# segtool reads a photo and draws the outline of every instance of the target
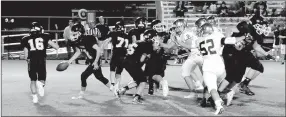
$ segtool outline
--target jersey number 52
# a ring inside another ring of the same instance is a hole
[[[33,40],[34,39],[30,39],[28,42],[30,45],[30,51],[41,50],[45,49],[44,48],[43,39],[41,38],[36,38],[35,40],[35,44]]]
[[[215,54],[218,52],[210,50],[214,48],[214,43],[212,39],[208,39],[208,40],[200,42],[199,44],[200,50],[203,56],[210,54],[211,56],[211,54]],[[205,45],[210,43],[210,46],[209,44],[206,50],[206,46]]]

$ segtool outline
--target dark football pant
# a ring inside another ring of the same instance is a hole
[[[238,83],[241,82],[242,79],[244,74],[245,74],[246,68],[249,67],[254,70],[256,70],[262,73],[264,72],[264,68],[260,61],[255,57],[254,56],[252,53],[248,52],[240,55],[240,54],[233,56],[231,56],[223,55],[225,63],[226,74],[226,78],[225,79],[229,82],[230,82],[234,81]]]
[[[144,73],[141,67],[143,67],[139,64],[140,63],[136,61],[131,59],[125,59],[124,62],[124,67],[125,69],[130,75],[133,79],[138,85],[142,82],[146,82],[147,80],[147,78],[146,78]]]
[[[225,79],[230,83],[234,82],[233,81],[237,83],[241,82],[242,79],[244,74],[245,74],[246,69],[246,65],[245,61],[241,61],[238,57],[232,56],[223,55],[225,65],[226,75]]]
[[[35,81],[40,80],[46,81],[46,60],[45,58],[39,59],[40,58],[36,58],[34,59],[30,59],[30,62],[28,64],[28,73],[31,80],[31,81]]]
[[[148,60],[146,64],[145,71],[146,76],[148,76],[149,90],[153,90],[153,84],[155,83],[158,88],[159,86],[159,82],[155,82],[153,79],[154,74],[155,75],[159,75],[163,78],[165,76],[165,72],[167,61],[168,60],[162,57],[164,56],[160,55],[152,54],[150,59]]]
[[[110,63],[110,71],[115,71],[117,75],[118,74],[121,74],[123,70],[123,66],[124,58],[126,57],[117,55],[114,53],[113,52],[112,57]]]
[[[89,65],[86,69],[81,75],[81,85],[82,87],[86,87],[87,86],[87,82],[86,81],[88,77],[92,74],[94,74],[95,77],[104,84],[106,85],[109,81],[108,79],[103,76],[101,68],[99,63],[98,62],[99,68],[96,70],[92,69],[95,68],[91,65]]]

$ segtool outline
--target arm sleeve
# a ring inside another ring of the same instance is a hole
[[[224,45],[232,45],[236,43],[236,38],[234,37],[226,37],[228,38],[223,37],[221,40],[221,44]]]
[[[25,49],[23,48],[27,47],[27,37],[23,37],[21,41],[21,49]]]

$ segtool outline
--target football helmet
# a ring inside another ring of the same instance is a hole
[[[153,20],[151,23],[151,27],[156,31],[159,33],[164,32],[166,32],[166,25],[162,24],[160,20]]]
[[[125,31],[125,27],[123,23],[121,21],[117,21],[119,22],[116,22],[115,27],[115,31],[120,32],[124,32]]]
[[[216,21],[214,16],[211,16],[207,18],[207,22],[213,24],[211,25],[216,25]]]
[[[158,33],[154,30],[146,30],[143,34],[143,35],[145,39],[145,41],[152,41],[152,40],[157,34]]]
[[[209,23],[206,23],[202,25],[200,31],[200,35],[203,36],[209,35],[213,33],[214,32],[213,25]]]
[[[241,33],[245,34],[250,32],[250,26],[249,28],[250,25],[245,21],[243,21],[239,23],[236,25],[237,30]]]
[[[146,30],[143,35],[144,35],[145,41],[149,43],[152,43],[153,49],[153,50],[157,50],[160,49],[160,45],[159,47],[160,42],[159,38],[156,38],[157,34],[158,33],[154,30]]]
[[[135,21],[135,27],[138,28],[146,28],[146,18],[142,17],[138,17]]]
[[[177,19],[173,24],[175,28],[175,32],[180,35],[186,28],[187,26],[187,22],[183,19]]]
[[[32,22],[30,30],[30,34],[33,35],[38,35],[44,33],[44,30],[42,26],[37,22]]]
[[[71,40],[72,41],[77,41],[81,38],[82,34],[83,36],[85,32],[84,26],[81,24],[77,23],[73,25],[71,29],[71,36],[70,34],[71,38],[70,36]]]
[[[205,18],[199,18],[195,23],[195,25],[199,28],[206,23],[207,23],[207,19]]]

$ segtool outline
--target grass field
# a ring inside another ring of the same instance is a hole
[[[212,116],[215,111],[211,108],[203,108],[198,105],[198,101],[195,99],[185,99],[182,97],[189,94],[186,84],[180,76],[181,66],[167,66],[166,75],[165,79],[168,79],[170,91],[167,99],[162,97],[162,91],[157,92],[156,95],[152,96],[147,95],[147,89],[146,87],[144,98],[146,99],[142,105],[135,105],[131,103],[133,98],[132,95],[135,90],[134,89],[127,92],[127,95],[123,96],[121,101],[115,98],[108,88],[95,79],[93,75],[89,77],[85,99],[73,100],[70,98],[78,94],[80,87],[80,75],[86,67],[86,65],[80,65],[72,64],[65,72],[57,72],[55,68],[62,61],[56,60],[47,60],[47,82],[45,96],[44,98],[40,98],[39,104],[33,104],[29,86],[30,82],[27,71],[27,66],[25,60],[2,60],[2,115],[5,116],[168,116],[172,115],[179,116]],[[237,93],[231,106],[227,107],[222,116],[285,116],[285,66],[279,63],[270,61],[262,61],[265,69],[265,72],[259,76],[255,81],[251,82],[250,87],[256,94],[255,96],[248,96],[244,94]],[[125,71],[122,72],[122,84],[128,83],[131,79],[130,75]],[[102,68],[105,77],[109,78],[109,66],[104,64]],[[83,64],[85,61],[79,61]]]

